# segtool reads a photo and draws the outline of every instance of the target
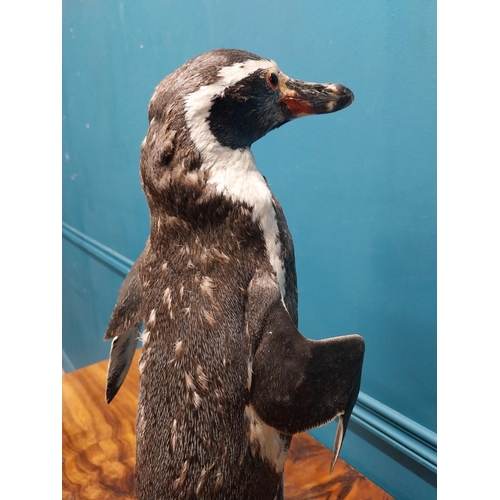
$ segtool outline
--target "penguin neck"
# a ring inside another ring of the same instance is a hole
[[[241,203],[251,209],[253,221],[259,225],[263,233],[267,252],[271,266],[275,272],[282,296],[285,297],[285,274],[284,265],[281,256],[282,251],[272,193],[265,179],[259,171],[255,163],[254,157],[249,148],[234,150],[218,144],[209,151],[202,151],[202,163],[201,170],[207,173],[207,184],[214,187],[217,193],[229,199],[234,203]]]
[[[257,168],[252,152],[247,148],[234,150],[217,144],[201,153],[202,159],[201,171],[205,172],[207,176],[207,184],[213,186],[218,194],[228,198],[235,202],[243,203],[253,210],[255,220],[261,207],[268,210],[272,209],[272,194],[265,179]]]

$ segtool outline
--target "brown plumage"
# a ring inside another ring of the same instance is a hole
[[[149,107],[150,126],[141,148],[140,174],[150,211],[150,239],[122,288],[105,338],[129,336],[119,344],[130,346],[140,321],[144,322],[143,349],[139,364],[140,388],[137,421],[137,494],[139,499],[282,499],[282,471],[292,433],[321,424],[345,413],[345,427],[359,389],[363,344],[359,336],[344,337],[341,359],[337,347],[306,340],[297,330],[297,289],[293,246],[283,210],[254,165],[248,144],[297,116],[295,110],[313,109],[317,113],[339,110],[352,102],[352,93],[340,85],[312,86],[291,80],[280,72],[273,62],[243,51],[221,49],[196,57],[164,79],[156,89]],[[110,362],[107,398],[109,402],[119,388],[130,362],[130,356],[119,364]],[[337,364],[342,365],[342,374],[333,374]],[[320,361],[311,372],[313,359]],[[301,400],[307,401],[308,408],[302,408]],[[274,351],[281,351],[277,360]]]

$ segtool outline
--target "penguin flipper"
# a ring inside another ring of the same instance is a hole
[[[254,349],[253,372],[250,396],[250,403],[263,422],[286,434],[292,434],[317,427],[339,417],[339,422],[335,439],[332,469],[338,456],[351,414],[359,392],[364,351],[364,340],[358,335],[349,335],[317,341],[306,339],[296,328],[282,301],[279,288],[274,278],[268,272],[258,272],[251,281],[248,291],[247,325]]]
[[[111,402],[121,386],[129,370],[137,345],[142,323],[141,314],[142,290],[138,269],[142,253],[130,270],[120,289],[117,301],[103,340],[113,339],[110,351],[108,366],[105,396],[107,403]]]
[[[105,397],[107,403],[109,404],[117,393],[121,386],[130,368],[137,345],[140,333],[140,329],[142,322],[139,322],[127,331],[113,339],[110,351],[107,374]]]

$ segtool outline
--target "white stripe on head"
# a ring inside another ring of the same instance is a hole
[[[221,95],[228,88],[260,69],[278,69],[274,61],[264,60],[249,60],[220,69],[219,78],[215,83],[200,88],[185,98],[185,111],[186,121],[192,141],[200,152],[202,160],[201,169],[209,173],[208,183],[213,184],[219,193],[236,201],[244,203],[253,208],[252,219],[259,223],[264,235],[265,242],[271,265],[276,273],[282,296],[285,297],[285,269],[280,257],[281,247],[275,211],[272,202],[272,194],[265,180],[256,167],[253,155],[248,148],[235,150],[220,144],[211,132],[208,119],[214,98]]]
[[[186,121],[191,134],[192,139],[203,156],[204,162],[220,162],[223,155],[235,150],[220,145],[210,130],[208,119],[214,98],[223,94],[224,90],[232,86],[260,69],[274,69],[278,71],[275,61],[259,59],[261,60],[249,60],[221,68],[218,74],[219,79],[211,85],[202,86],[196,91],[189,94],[185,100],[185,111]]]

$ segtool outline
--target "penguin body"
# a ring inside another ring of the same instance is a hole
[[[333,458],[335,462],[358,393],[364,349],[363,339],[356,335],[312,342],[298,333],[297,290],[293,245],[283,211],[255,164],[250,145],[271,130],[299,116],[336,111],[352,103],[352,92],[339,85],[304,84],[282,74],[274,62],[240,50],[219,49],[194,58],[163,80],[156,89],[149,106],[149,129],[141,147],[141,182],[150,208],[151,228],[147,245],[123,284],[105,338],[113,338],[106,395],[109,403],[119,388],[130,365],[140,324],[144,322],[143,347],[139,363],[140,383],[137,423],[136,489],[138,499],[283,499],[283,469],[292,435],[340,417]]]

